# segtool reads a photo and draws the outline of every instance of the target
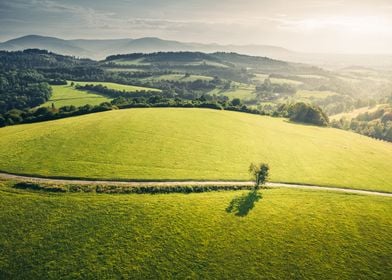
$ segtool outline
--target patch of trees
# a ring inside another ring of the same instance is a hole
[[[106,57],[106,61],[111,61],[120,59],[124,60],[133,60],[137,59],[144,58],[144,62],[155,63],[159,64],[163,63],[166,64],[170,64],[174,62],[178,63],[182,63],[195,62],[207,60],[223,63],[220,59],[211,55],[205,53],[199,52],[193,52],[181,51],[179,52],[158,52],[147,54],[138,53],[121,55],[114,55]]]
[[[76,66],[74,67],[65,67],[43,68],[38,68],[37,72],[38,71],[43,74],[46,78],[50,79],[67,80],[94,81],[100,81],[104,80],[107,76],[104,70],[98,67],[84,66]]]
[[[81,85],[77,84],[76,83],[75,88],[79,90],[84,90],[93,92],[113,98],[130,96],[135,97],[152,96],[157,94],[157,92],[155,91],[144,91],[146,90],[127,92],[129,91],[121,90],[111,89],[107,87],[100,84],[96,85],[92,84]]]
[[[333,115],[338,114],[344,112],[348,112],[358,108],[369,106],[370,107],[374,106],[378,103],[373,99],[359,99],[361,98],[354,99],[353,97],[346,95],[332,95],[322,99],[314,100],[314,103],[322,108],[329,115]]]
[[[263,83],[256,86],[256,93],[259,99],[263,101],[268,101],[273,100],[284,95],[292,95],[296,93],[296,88],[291,85],[286,83],[280,84],[276,84],[271,82],[270,78],[266,78]]]
[[[368,112],[361,114],[354,118],[350,120],[343,118],[339,120],[334,120],[331,124],[333,127],[351,131],[374,138],[387,141],[392,142],[392,104],[370,113]]]
[[[31,123],[52,120],[81,115],[117,109],[114,105],[106,102],[96,106],[88,105],[79,107],[71,106],[65,106],[58,109],[53,106],[51,107],[41,107],[36,109],[26,110],[20,110],[14,109],[2,115],[0,113],[0,127],[11,125],[26,123]]]
[[[41,107],[37,109],[25,110],[12,110],[2,115],[0,113],[0,127],[10,125],[38,122],[58,119],[75,116],[118,109],[135,108],[169,107],[196,108],[205,108],[219,110],[226,110],[263,115],[263,112],[255,109],[250,108],[236,101],[232,102],[228,101],[226,97],[216,96],[202,96],[199,98],[193,100],[177,98],[170,98],[160,95],[153,95],[149,96],[144,94],[139,96],[121,96],[114,99],[110,103],[106,102],[96,106],[87,105],[80,107],[70,106],[66,106],[59,108],[55,108],[53,104],[51,107]]]
[[[213,80],[199,80],[183,82],[184,81],[158,81],[147,84],[136,83],[133,85],[152,87],[157,88],[162,90],[161,95],[167,97],[173,97],[177,96],[181,98],[188,99],[195,99],[200,97],[210,91],[218,87],[224,86],[225,82],[218,78],[214,78]],[[142,91],[130,92],[122,90],[109,89],[105,86],[101,85],[96,85],[88,84],[83,86],[77,85],[75,87],[80,90],[86,90],[94,92],[115,98],[121,96],[125,97],[130,95],[135,97],[138,96],[148,95],[149,96],[158,94],[156,91]]]
[[[11,110],[16,109],[21,110],[37,106],[47,101],[51,95],[51,89],[43,76],[34,70],[9,70],[7,71],[0,71],[0,114],[3,114]]]
[[[328,116],[323,112],[321,108],[315,105],[299,102],[300,103],[288,104],[283,104],[279,106],[277,110],[273,115],[277,114],[281,116],[288,117],[291,121],[303,123],[313,124],[319,126],[328,126],[329,122]]]

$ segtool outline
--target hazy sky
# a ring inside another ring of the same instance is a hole
[[[276,45],[299,51],[361,53],[392,53],[392,0],[244,0],[240,1],[226,0],[104,0],[0,0],[0,40],[4,41],[14,37],[30,34],[54,36],[68,39],[75,38],[122,38],[157,37],[182,41],[228,44],[263,44]]]

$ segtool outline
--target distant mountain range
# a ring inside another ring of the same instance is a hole
[[[86,58],[101,59],[114,54],[143,53],[149,53],[163,51],[197,51],[210,53],[211,52],[234,52],[244,54],[268,57],[275,59],[296,62],[313,64],[318,66],[335,68],[355,65],[380,68],[392,68],[392,55],[357,55],[303,53],[292,51],[281,47],[264,45],[226,45],[212,44],[190,43],[168,40],[150,37],[135,39],[119,39],[97,40],[84,39],[68,40],[52,37],[48,37],[36,35],[28,35],[0,43],[0,50],[7,50],[12,51],[28,49],[32,48],[45,49],[52,52]]]

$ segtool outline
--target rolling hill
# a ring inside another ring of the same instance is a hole
[[[7,50],[11,51],[28,49],[33,48],[45,49],[56,53],[100,59],[112,54],[137,53],[150,53],[162,51],[201,51],[205,52],[228,51],[241,52],[249,54],[255,54],[276,57],[280,54],[290,53],[290,51],[280,47],[263,45],[251,46],[237,46],[233,45],[229,46],[214,44],[188,43],[151,37],[147,37],[134,39],[112,39],[104,40],[84,39],[66,40],[54,37],[41,36],[37,35],[29,35],[9,40],[0,44],[0,50]]]
[[[182,42],[151,37],[132,39],[103,39],[99,40],[89,39],[82,39],[66,40],[58,38],[35,35],[28,35],[0,43],[0,50],[7,50],[12,51],[33,48],[45,49],[53,52],[81,57],[86,57],[96,59],[102,59],[109,55],[116,54],[136,53],[141,52],[146,53],[150,53],[162,51],[184,51],[215,52],[234,52],[256,56],[270,57],[274,59],[288,61],[313,64],[318,66],[338,68],[355,65],[359,65],[380,68],[392,69],[392,55],[371,55],[364,54],[360,55],[338,54],[314,53],[303,53],[290,50],[278,46],[264,45],[226,45],[202,43]]]
[[[392,191],[392,171],[390,163],[392,156],[391,144],[340,130],[289,123],[286,120],[234,112],[200,109],[133,109],[101,113],[41,123],[0,128],[0,170],[12,173],[37,175],[41,176],[135,180],[182,180],[186,179],[205,180],[249,180],[247,170],[250,162],[267,161],[271,167],[271,180],[277,182],[301,183],[385,191]]]

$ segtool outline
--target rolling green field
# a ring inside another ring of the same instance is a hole
[[[52,87],[52,96],[48,102],[44,103],[41,107],[50,107],[53,102],[57,109],[64,106],[70,106],[72,105],[77,107],[82,106],[87,104],[94,105],[98,105],[105,102],[112,100],[101,95],[96,94],[89,92],[75,89],[69,85],[57,85]]]
[[[241,203],[249,212],[238,215],[229,209],[232,202],[248,196],[246,191],[204,193],[200,194],[136,195],[56,194],[18,190],[5,186],[0,181],[0,278],[5,279],[263,279],[392,279],[392,262],[390,253],[392,249],[392,206],[390,198],[341,194],[332,192],[321,192],[280,189],[263,190],[261,199],[253,204]]]
[[[140,109],[118,110],[47,122],[0,128],[0,170],[13,173],[47,176],[90,178],[154,180],[181,180],[185,179],[206,180],[222,179],[227,180],[249,180],[247,171],[250,163],[262,161],[269,163],[271,168],[271,181],[310,184],[376,190],[392,192],[392,144],[341,130],[291,123],[283,119],[233,112],[203,109],[157,108],[153,109]]]

